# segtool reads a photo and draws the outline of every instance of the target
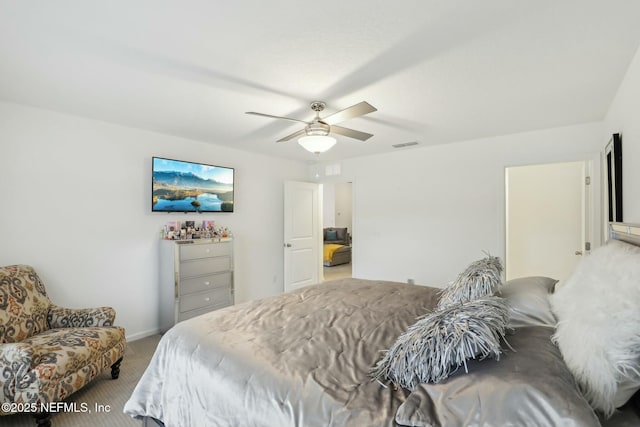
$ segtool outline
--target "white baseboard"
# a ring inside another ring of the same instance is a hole
[[[160,334],[160,330],[159,328],[155,328],[153,329],[136,333],[130,335],[126,335],[126,342],[133,341],[145,338],[149,336]]]

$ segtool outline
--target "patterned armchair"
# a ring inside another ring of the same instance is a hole
[[[3,405],[0,415],[15,413],[28,408],[27,412],[34,412],[38,426],[51,426],[46,404],[60,402],[85,385],[105,369],[110,366],[112,379],[119,377],[119,368],[126,346],[124,328],[113,326],[115,311],[109,307],[76,310],[59,307],[50,302],[43,283],[32,267],[24,265],[0,267],[0,401]]]

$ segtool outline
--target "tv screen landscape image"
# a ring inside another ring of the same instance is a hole
[[[232,168],[154,157],[152,161],[152,212],[233,212],[234,203],[234,169]]]

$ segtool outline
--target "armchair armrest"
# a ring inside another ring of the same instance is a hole
[[[7,396],[6,394],[12,387],[7,388],[6,385],[12,382],[19,381],[27,376],[31,370],[34,356],[33,350],[30,344],[18,342],[19,343],[8,343],[0,344],[0,396],[4,396],[5,399],[10,398],[9,402],[13,400],[13,396]]]
[[[74,309],[66,308],[51,304],[47,318],[50,328],[61,328],[103,326],[113,326],[115,318],[115,310],[110,307],[103,307],[83,309]]]

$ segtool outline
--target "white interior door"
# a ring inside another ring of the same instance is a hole
[[[321,185],[313,183],[286,181],[285,185],[284,198],[284,290],[289,291],[320,282],[322,278],[321,268],[322,264],[322,224],[321,212],[322,206]]]
[[[574,162],[512,167],[506,169],[506,263],[505,267],[507,280],[518,277],[541,275],[564,280],[571,274],[582,255],[586,253],[585,245],[589,237],[589,222],[587,216],[591,209],[586,205],[592,201],[586,179],[589,165],[586,161]]]

